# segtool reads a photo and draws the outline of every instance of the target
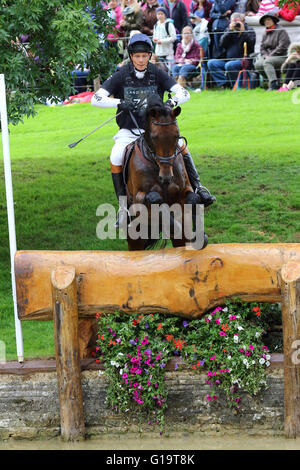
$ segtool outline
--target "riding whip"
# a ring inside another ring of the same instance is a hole
[[[95,129],[90,132],[79,140],[73,143],[68,145],[71,148],[73,148],[79,143],[87,137],[114,119],[122,113],[124,111],[121,111],[115,115],[114,116],[110,118]]]

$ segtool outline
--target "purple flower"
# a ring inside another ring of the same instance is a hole
[[[161,366],[159,367],[163,368],[167,365],[164,363],[163,363],[159,365]]]
[[[186,327],[188,326],[188,322],[187,321],[183,321],[183,326]]]
[[[147,322],[145,325],[145,328],[149,328],[149,324]]]
[[[138,344],[133,340],[128,341],[130,342],[130,344],[134,345]]]

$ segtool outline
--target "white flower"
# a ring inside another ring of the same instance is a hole
[[[120,375],[124,374],[123,373],[123,369],[120,369]]]
[[[268,353],[266,356],[266,360],[269,360],[271,357]]]
[[[210,322],[212,320],[212,316],[210,315],[207,317]]]
[[[259,361],[260,364],[264,364],[265,363],[265,359],[264,358],[260,358]]]
[[[267,367],[270,366],[270,362],[268,361],[266,361],[266,365]]]
[[[226,308],[222,309],[223,312],[228,312],[228,307],[224,307]]]
[[[104,373],[104,371],[100,370],[98,371],[98,375],[103,375]]]
[[[112,366],[119,367],[119,363],[113,360],[110,362]]]
[[[252,360],[252,364],[255,364],[255,362],[256,361]]]
[[[245,329],[241,326],[236,327],[239,329],[237,330],[241,330],[240,331]]]
[[[234,342],[237,343],[238,343],[239,340],[238,335],[234,335],[233,338]]]
[[[230,354],[227,358],[229,361],[231,358]]]
[[[125,355],[123,353],[119,352],[117,356],[117,357]]]
[[[245,359],[243,359],[243,363],[246,365],[248,365],[248,361],[245,357]]]
[[[257,338],[259,337],[261,333],[260,332],[256,332],[255,335],[256,339]]]

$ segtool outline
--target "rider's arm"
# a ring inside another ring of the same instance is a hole
[[[91,103],[94,107],[95,106],[102,108],[117,108],[118,104],[120,104],[120,99],[116,98],[111,98],[109,92],[103,88],[101,88],[92,96]]]
[[[190,99],[190,95],[188,91],[183,87],[177,83],[170,88],[170,92],[175,94],[171,97],[172,102],[173,100],[174,106],[180,105],[184,103]]]

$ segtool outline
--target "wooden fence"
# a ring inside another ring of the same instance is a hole
[[[96,333],[95,314],[100,311],[106,313],[115,311],[147,314],[157,312],[189,318],[198,318],[214,306],[222,304],[227,299],[238,297],[244,301],[281,302],[284,340],[285,414],[285,434],[289,437],[300,436],[300,376],[299,372],[300,354],[297,359],[297,346],[300,340],[300,244],[220,244],[207,246],[203,251],[181,248],[156,251],[128,252],[84,251],[18,251],[15,256],[15,269],[19,320],[48,320],[53,319],[61,422],[61,435],[65,440],[84,439],[85,431],[81,384],[80,359],[89,356],[90,348],[95,345]]]

